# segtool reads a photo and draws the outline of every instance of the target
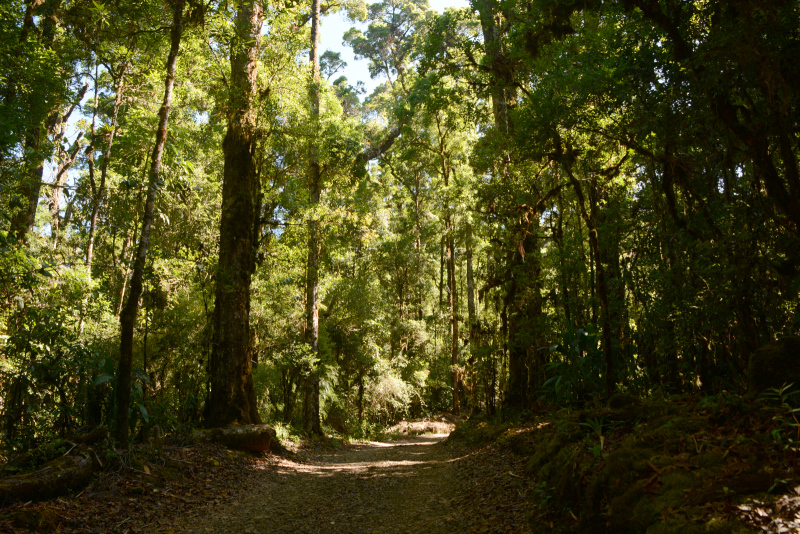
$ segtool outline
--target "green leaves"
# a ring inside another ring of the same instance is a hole
[[[108,375],[102,374],[95,378],[93,382],[93,385],[97,386],[105,383],[109,381],[114,379],[114,377],[110,375]]]

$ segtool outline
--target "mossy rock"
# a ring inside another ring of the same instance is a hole
[[[788,383],[793,383],[800,388],[800,336],[789,336],[770,343],[756,350],[751,356],[747,372],[748,390],[749,394],[758,395],[770,388],[778,388]]]
[[[610,531],[622,533],[636,532],[638,523],[644,523],[645,527],[653,522],[653,518],[646,517],[643,521],[642,516],[649,516],[653,514],[650,510],[649,503],[651,499],[639,485],[634,485],[629,487],[620,495],[610,500],[611,508],[611,513],[608,520]]]
[[[134,485],[126,487],[125,491],[126,495],[133,495],[140,496],[149,494],[152,491],[148,487],[141,485]]]
[[[673,457],[668,455],[653,455],[649,460],[654,466],[659,468],[670,467],[676,464],[677,460]]]

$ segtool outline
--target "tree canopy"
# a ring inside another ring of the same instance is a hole
[[[3,447],[20,450],[79,426],[109,424],[120,442],[143,438],[157,426],[169,431],[263,421],[280,426],[366,437],[401,418],[448,410],[467,414],[529,409],[540,401],[576,405],[624,391],[638,396],[744,391],[749,358],[762,344],[800,332],[800,114],[800,10],[796,1],[552,0],[472,0],[470,8],[432,11],[425,0],[385,0],[366,5],[277,2],[5,0],[0,7],[0,424]],[[357,25],[341,37],[380,83],[371,95],[342,75],[340,54],[318,49],[321,15],[343,8]]]

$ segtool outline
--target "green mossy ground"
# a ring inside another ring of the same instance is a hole
[[[792,453],[785,447],[788,430],[779,424],[780,406],[736,397],[642,401],[629,397],[613,399],[604,407],[579,410],[568,410],[545,406],[514,421],[499,422],[475,418],[457,428],[450,439],[476,446],[491,444],[528,457],[527,473],[534,478],[538,489],[530,504],[541,509],[535,528],[560,529],[565,532],[662,534],[669,532],[734,534],[757,531],[738,519],[736,505],[749,498],[785,490],[794,474]]]

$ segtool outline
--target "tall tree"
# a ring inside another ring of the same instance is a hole
[[[312,353],[313,359],[317,359],[319,354],[319,261],[320,249],[319,222],[315,213],[308,222],[308,254],[306,268],[307,275],[306,286],[306,341]],[[319,52],[320,32],[320,0],[312,0],[311,11],[311,45],[309,55],[311,70],[309,84],[310,114],[312,125],[318,124],[320,117],[320,56]],[[316,365],[311,370],[305,390],[305,409],[306,429],[315,434],[321,434],[319,396],[320,381],[319,372]],[[317,140],[312,139],[309,148],[307,175],[309,198],[312,208],[319,205],[321,190],[321,173]],[[314,131],[319,131],[315,126]]]
[[[120,315],[121,338],[120,343],[120,358],[117,370],[117,383],[116,398],[117,416],[115,434],[116,441],[123,446],[127,446],[128,441],[134,330],[139,310],[139,301],[142,294],[144,272],[154,212],[156,195],[161,185],[161,162],[167,138],[170,111],[172,100],[176,66],[184,24],[183,20],[185,0],[176,0],[173,5],[173,17],[170,35],[170,49],[166,64],[165,90],[160,111],[155,145],[152,153],[147,192],[140,236],[134,264],[130,290],[127,301]]]
[[[263,8],[258,0],[240,0],[235,21],[235,33],[231,47],[231,72],[227,130],[223,143],[224,164],[216,295],[213,319],[213,339],[208,369],[210,388],[204,411],[205,423],[208,427],[222,426],[236,421],[245,424],[260,423],[252,377],[253,341],[250,324],[250,295],[251,277],[255,268],[255,256],[258,238],[256,233],[260,186],[255,166],[257,69],[263,13]]]

